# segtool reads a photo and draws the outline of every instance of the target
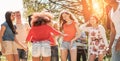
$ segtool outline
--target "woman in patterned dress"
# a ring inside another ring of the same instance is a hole
[[[98,18],[95,16],[91,16],[89,21],[86,23],[82,25],[81,24],[81,28],[88,32],[89,33],[88,38],[88,54],[89,52],[88,57],[88,61],[94,61],[96,57],[98,57],[98,61],[103,61],[103,56],[104,58],[105,51],[108,46],[108,44],[105,31],[104,27],[98,23]],[[89,24],[92,26],[87,26]]]

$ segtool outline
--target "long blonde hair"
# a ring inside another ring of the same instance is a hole
[[[60,31],[62,31],[63,27],[63,26],[66,22],[63,18],[62,14],[65,14],[63,13],[68,14],[70,15],[70,19],[74,20],[74,22],[78,23],[78,21],[75,17],[71,12],[67,10],[64,10],[60,12],[59,18],[59,22],[60,24],[59,23],[60,27]]]

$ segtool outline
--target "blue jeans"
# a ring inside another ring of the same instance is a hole
[[[56,46],[51,46],[51,61],[59,61],[58,48],[57,44]]]
[[[115,47],[118,40],[116,38],[115,40],[112,47],[112,56],[111,60],[114,61],[120,61],[120,51],[115,51]]]

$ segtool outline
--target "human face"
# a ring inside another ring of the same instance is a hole
[[[90,24],[92,25],[96,25],[97,24],[97,20],[93,17],[90,17]]]
[[[15,15],[16,19],[20,19],[21,18],[21,14],[18,12],[16,12]]]
[[[15,12],[16,23],[19,23],[20,25],[21,21],[21,16],[20,12]]]
[[[68,21],[70,18],[70,14],[66,13],[63,13],[62,16],[65,21]]]
[[[15,17],[15,13],[11,13],[11,20],[14,21]]]

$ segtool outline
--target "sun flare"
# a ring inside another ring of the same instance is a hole
[[[102,16],[104,11],[103,12],[104,7],[103,0],[92,0],[93,13],[94,14],[98,16]]]

